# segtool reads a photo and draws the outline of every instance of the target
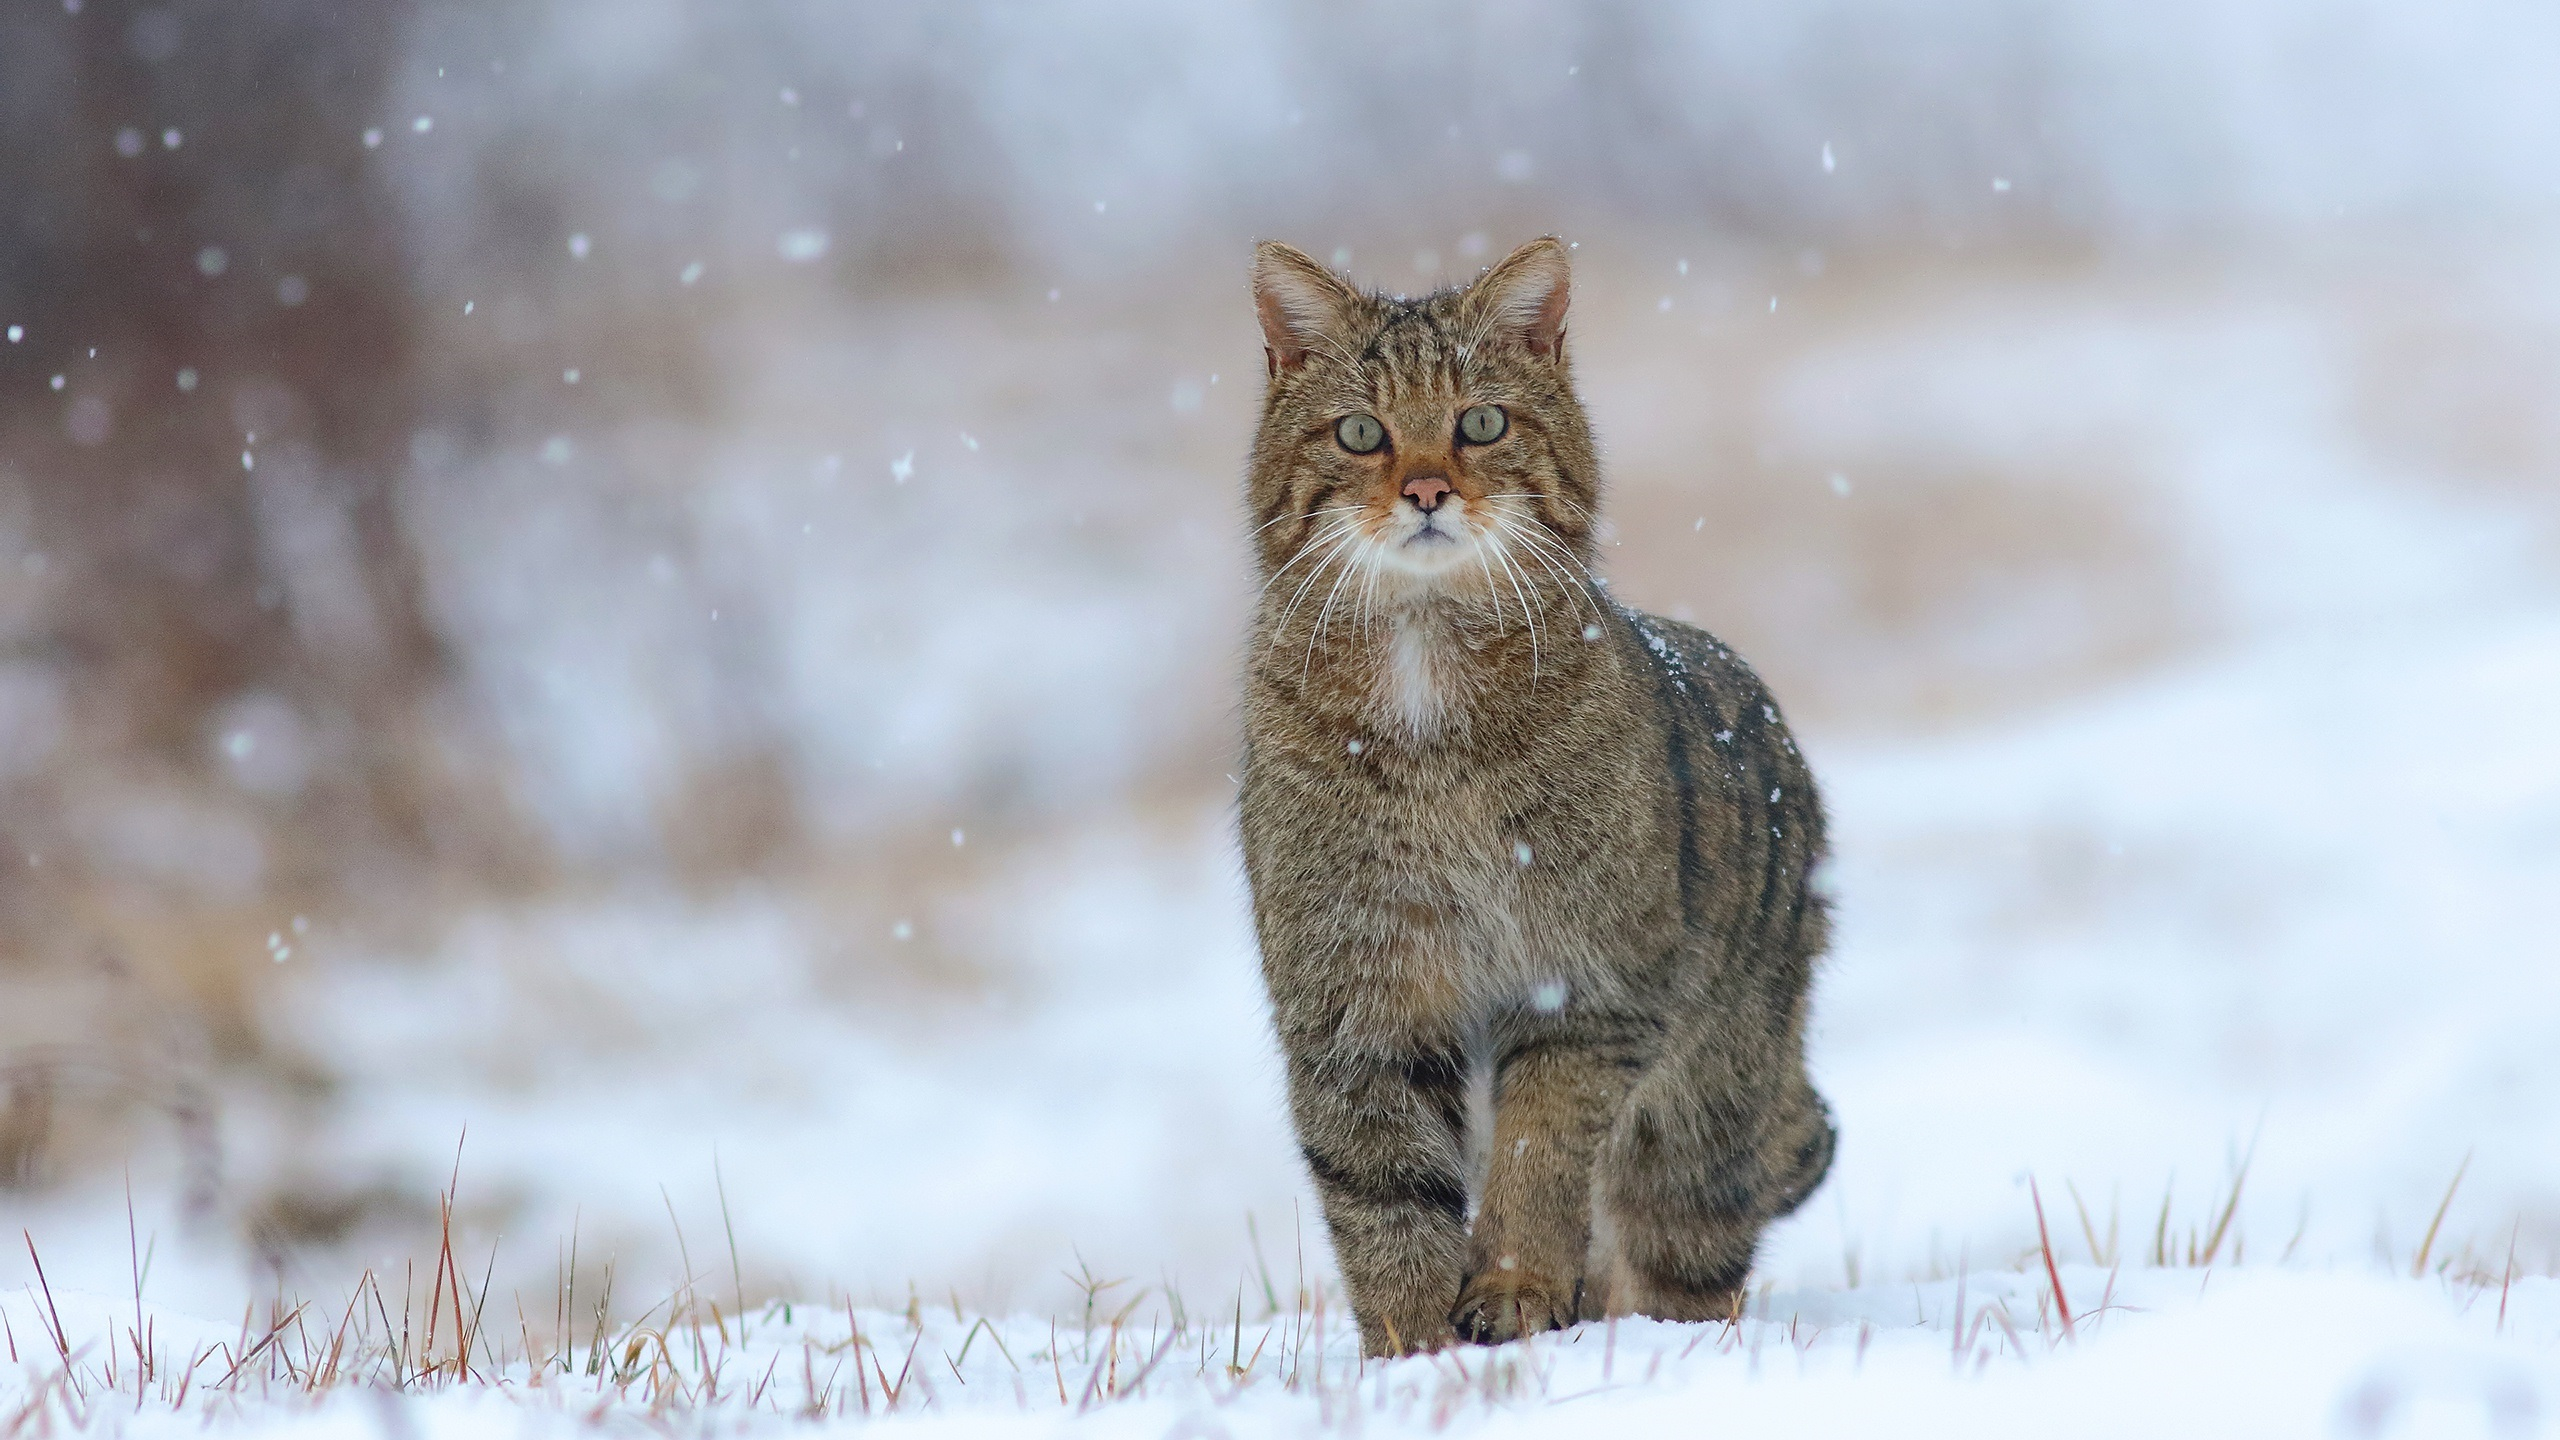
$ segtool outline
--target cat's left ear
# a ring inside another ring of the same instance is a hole
[[[1257,246],[1252,280],[1257,313],[1266,341],[1267,366],[1273,376],[1303,364],[1309,353],[1342,326],[1360,302],[1357,293],[1337,275],[1301,251],[1280,242],[1266,241]]]
[[[1569,266],[1567,246],[1555,236],[1545,236],[1522,245],[1470,286],[1467,292],[1468,313],[1486,323],[1488,332],[1520,343],[1533,354],[1552,361],[1561,358],[1569,293]]]

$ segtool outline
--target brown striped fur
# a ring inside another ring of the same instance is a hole
[[[1466,287],[1411,300],[1360,292],[1294,248],[1262,245],[1253,285],[1271,372],[1248,479],[1261,591],[1247,661],[1241,827],[1262,957],[1296,1125],[1369,1354],[1514,1338],[1604,1312],[1693,1320],[1723,1317],[1738,1300],[1762,1228],[1798,1205],[1828,1170],[1835,1135],[1802,1059],[1809,986],[1827,925],[1812,873],[1824,855],[1823,817],[1807,766],[1757,676],[1705,632],[1620,608],[1589,573],[1599,492],[1595,451],[1565,361],[1566,250],[1542,238]],[[1489,1076],[1493,1105],[1483,1174],[1469,1173],[1469,1087]],[[1504,407],[1509,429],[1489,444],[1464,443],[1459,416],[1485,403]],[[1355,455],[1335,430],[1352,413],[1381,421],[1387,442]]]

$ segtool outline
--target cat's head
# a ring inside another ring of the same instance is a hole
[[[1339,571],[1371,597],[1470,596],[1509,604],[1521,586],[1576,588],[1589,557],[1598,481],[1587,424],[1573,392],[1565,358],[1568,249],[1552,237],[1530,241],[1468,285],[1411,300],[1362,291],[1294,247],[1268,241],[1258,248],[1252,286],[1265,341],[1269,382],[1249,479],[1257,549],[1265,574]]]

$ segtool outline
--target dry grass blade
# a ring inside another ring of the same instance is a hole
[[[2231,1227],[2247,1176],[2253,1162],[2257,1136],[2253,1133],[2251,1143],[2235,1172],[2231,1189],[2203,1250],[2200,1264],[2212,1265]]]
[[[2497,1320],[2497,1333],[2503,1334],[2507,1314],[2509,1297],[2515,1266],[2516,1243],[2520,1230],[2521,1218],[2520,1215],[2511,1228],[2510,1248],[2502,1275],[2500,1291],[2500,1301]]]
[[[129,1167],[125,1175],[124,1194],[128,1225],[128,1257],[133,1286],[134,1324],[131,1336],[135,1353],[135,1409],[138,1414],[143,1407],[153,1366],[153,1348],[145,1341],[146,1323],[142,1306],[143,1279]]]
[[[725,1235],[732,1265],[733,1301],[740,1326],[740,1344],[746,1343],[747,1335],[747,1314],[743,1294],[743,1281],[736,1236],[718,1155],[716,1148],[713,1155],[714,1163],[715,1187],[718,1196]]]
[[[1278,1307],[1276,1291],[1259,1236],[1257,1218],[1248,1210],[1246,1217],[1248,1236],[1256,1266],[1257,1275],[1266,1296],[1266,1315],[1278,1313]]]
[[[919,1328],[903,1361],[898,1377],[893,1383],[880,1363],[876,1346],[872,1351],[873,1363],[881,1384],[884,1408],[892,1411],[896,1409],[912,1370],[912,1363],[924,1333]]]
[[[2413,1279],[2422,1278],[2441,1225],[2466,1172],[2473,1153],[2467,1151],[2433,1215],[2412,1264],[2410,1274]]]
[[[2110,1264],[2110,1257],[2102,1250],[2087,1208],[2074,1183],[2066,1177],[2066,1189],[2073,1201],[2093,1265]]]
[[[872,1408],[869,1380],[869,1376],[863,1364],[864,1343],[850,1297],[845,1301],[850,1333],[849,1345],[851,1349],[865,1415],[870,1415]]]
[[[1175,1343],[1175,1334],[1168,1333],[1147,1362],[1125,1382],[1112,1389],[1109,1399],[1117,1399],[1138,1393],[1144,1382],[1158,1367]]]
[[[277,1340],[287,1326],[295,1322],[307,1308],[307,1304],[297,1304],[292,1311],[276,1319],[258,1341],[240,1353],[220,1381],[216,1382],[216,1389],[230,1385],[247,1363],[269,1349]]]
[[[1966,1344],[1965,1306],[1966,1300],[1966,1257],[1961,1249],[1957,1271],[1954,1318],[1955,1322],[1950,1352],[1951,1366],[1960,1367]]]
[[[2066,1339],[2077,1344],[2073,1318],[2058,1272],[2038,1187],[2030,1176],[2030,1190],[2038,1227],[2040,1246],[2056,1309]]]
[[[2024,1365],[2030,1358],[2021,1337],[2008,1313],[2005,1301],[1986,1308],[1986,1312],[1999,1324],[2013,1351]]]
[[[45,1322],[49,1325],[49,1338],[53,1340],[62,1363],[68,1368],[72,1352],[67,1342],[67,1334],[54,1301],[47,1277],[33,1242],[31,1232],[21,1230],[42,1290],[46,1308]]]

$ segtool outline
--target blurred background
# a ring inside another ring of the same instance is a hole
[[[1755,661],[1790,707],[1836,812],[1844,913],[1815,1048],[1846,1137],[1831,1187],[1771,1239],[1763,1275],[1791,1285],[1898,1276],[2032,1244],[2024,1177],[2072,1184],[2098,1230],[2207,1223],[2243,1164],[2247,1254],[2405,1261],[2461,1164],[2445,1236],[2548,1269],[2560,1240],[2560,745],[2560,13],[2518,0],[1818,3],[717,4],[679,0],[9,0],[0,34],[0,1215],[50,1247],[56,1283],[126,1284],[128,1195],[169,1299],[333,1285],[427,1247],[459,1157],[461,1227],[506,1284],[543,1285],[568,1238],[652,1275],[708,1269],[724,1228],[751,1290],[1056,1303],[1062,1266],[1223,1291],[1254,1263],[1327,1265],[1281,1116],[1230,829],[1234,678],[1250,591],[1237,491],[1262,368],[1243,280],[1255,237],[1282,237],[1391,292],[1455,283],[1536,233],[1575,241],[1573,353],[1610,471],[1606,569],[1630,602],[1709,625]]]

